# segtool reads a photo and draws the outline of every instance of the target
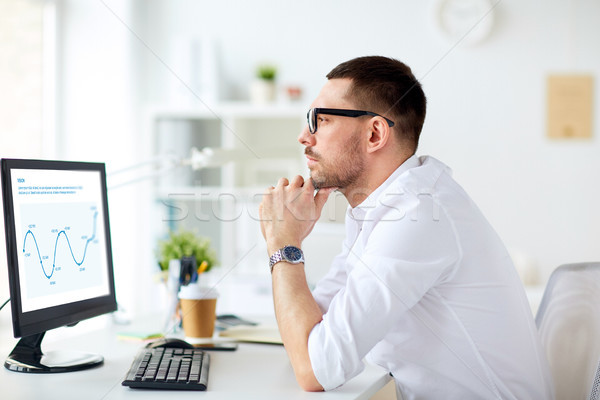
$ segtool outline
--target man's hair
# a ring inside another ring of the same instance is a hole
[[[352,84],[346,96],[363,110],[375,112],[384,116],[395,122],[394,128],[401,143],[410,146],[413,155],[417,148],[426,113],[426,98],[420,84],[408,66],[397,60],[381,56],[367,56],[355,58],[340,64],[327,74],[327,79],[338,79],[347,78],[351,80]]]

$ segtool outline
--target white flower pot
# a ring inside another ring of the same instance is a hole
[[[269,81],[258,79],[253,81],[250,88],[250,98],[252,103],[259,104],[265,104],[273,102],[275,100],[276,90],[276,86],[274,81]]]

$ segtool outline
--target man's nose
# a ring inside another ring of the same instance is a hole
[[[308,126],[307,124],[303,129],[298,137],[298,141],[303,145],[308,147],[309,146],[313,146],[315,143],[315,135],[310,133]]]

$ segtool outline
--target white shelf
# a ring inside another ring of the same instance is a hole
[[[207,168],[197,171],[180,167],[177,172],[158,180],[154,194],[157,210],[163,215],[158,230],[181,227],[192,228],[211,238],[218,250],[218,257],[224,266],[235,266],[235,273],[256,273],[263,265],[266,251],[260,230],[258,207],[266,187],[276,184],[280,177],[306,173],[302,147],[296,140],[306,122],[306,106],[300,103],[277,103],[265,105],[258,105],[245,102],[224,102],[216,104],[188,106],[156,105],[146,109],[147,132],[149,137],[148,157],[166,153],[170,153],[182,158],[188,158],[192,147],[199,149],[207,147],[228,149],[236,157],[219,168]]]
[[[241,187],[237,186],[172,186],[174,187],[160,188],[156,191],[156,197],[160,199],[173,199],[180,195],[183,200],[187,197],[193,198],[199,200],[219,200],[225,193],[226,195],[233,194],[238,199],[244,201],[255,201],[260,202],[260,199],[256,200],[256,196],[264,193],[266,186]]]

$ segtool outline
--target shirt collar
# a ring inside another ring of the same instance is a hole
[[[379,197],[397,178],[409,169],[419,166],[421,163],[419,159],[416,155],[413,155],[404,162],[378,187],[362,202],[354,208],[349,207],[348,214],[351,218],[357,221],[363,221],[367,212],[375,207]]]

